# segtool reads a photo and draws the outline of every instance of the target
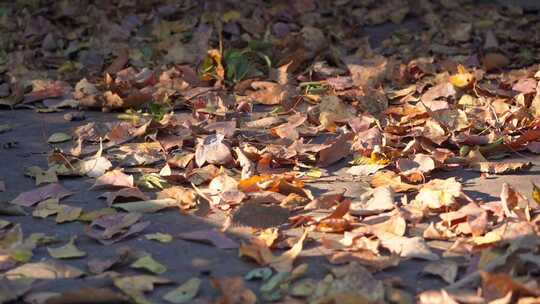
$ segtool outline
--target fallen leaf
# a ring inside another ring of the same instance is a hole
[[[511,293],[518,297],[525,296],[540,296],[540,291],[528,287],[522,283],[518,281],[513,278],[508,274],[504,273],[490,273],[485,271],[481,271],[480,275],[482,282],[482,287],[484,295],[487,300],[491,300],[498,299],[503,297],[509,293]]]
[[[76,278],[81,277],[84,273],[80,270],[74,267],[52,260],[48,260],[40,262],[32,263],[27,263],[20,266],[16,268],[10,270],[5,273],[5,277],[11,280],[21,278],[46,279],[65,279]]]
[[[336,278],[332,282],[327,292],[319,301],[330,303],[375,303],[384,301],[384,286],[382,282],[374,278],[368,270],[362,266],[354,262],[348,265],[338,268],[333,268],[332,270],[335,274]]]
[[[289,86],[267,81],[255,81],[251,83],[251,87],[256,90],[249,94],[249,98],[253,101],[261,104],[268,105],[277,105],[281,104],[294,96],[294,88]]]
[[[234,241],[229,238],[223,233],[218,230],[214,229],[209,229],[205,230],[196,230],[194,231],[181,233],[176,235],[176,237],[186,240],[193,241],[209,243],[221,249],[231,249],[238,248],[238,244]]]
[[[168,279],[151,275],[135,275],[133,276],[127,276],[114,278],[113,282],[116,287],[126,294],[136,303],[151,303],[144,296],[145,292],[153,291],[154,285],[159,284],[168,284],[172,282]]]
[[[307,116],[300,113],[289,116],[287,119],[287,122],[271,129],[271,133],[276,135],[281,138],[287,138],[293,140],[297,140],[300,136],[297,128],[301,126],[307,120]]]
[[[85,228],[85,231],[87,235],[105,245],[109,245],[119,241],[125,238],[140,232],[146,228],[151,223],[147,221],[143,222],[139,222],[141,215],[134,213],[116,213],[118,214],[109,215],[98,218],[92,221],[90,225]]]
[[[262,265],[267,265],[279,272],[290,272],[293,268],[293,263],[295,259],[300,253],[302,250],[304,241],[309,233],[306,229],[303,234],[291,248],[279,256],[274,256],[266,246],[259,244],[252,244],[250,245],[242,243],[239,249],[239,256],[246,256],[251,258]]]
[[[531,162],[491,162],[484,158],[479,150],[473,150],[469,152],[466,158],[470,167],[474,170],[480,172],[494,174],[505,174],[528,169],[533,166]]]
[[[452,298],[447,292],[446,290],[442,289],[440,290],[431,290],[425,291],[419,294],[419,303],[422,304],[456,304],[460,304]]]
[[[175,199],[157,199],[155,200],[137,201],[133,202],[123,203],[117,203],[112,205],[112,207],[121,209],[128,212],[147,213],[154,213],[160,210],[167,208],[179,206]]]
[[[167,271],[167,268],[163,265],[155,260],[153,258],[150,254],[147,254],[133,262],[130,266],[131,268],[142,269],[143,269],[156,274],[161,274]]]
[[[27,168],[25,174],[35,178],[36,182],[36,186],[38,186],[42,184],[53,183],[57,183],[58,181],[58,177],[54,168],[50,168],[46,171],[37,166],[32,166]]]
[[[78,220],[83,221],[90,222],[98,218],[105,216],[116,214],[117,212],[115,209],[111,208],[101,208],[103,209],[99,209],[90,211],[83,211],[79,217]]]
[[[376,86],[382,82],[386,76],[387,71],[389,64],[388,60],[383,56],[377,56],[371,59],[359,60],[355,58],[348,58],[344,61],[346,61],[347,67],[351,74],[352,79],[355,86],[362,87],[372,87]]]
[[[116,188],[124,188],[122,187],[133,188],[134,186],[134,180],[132,175],[128,175],[124,173],[118,169],[117,169],[107,172],[98,178],[96,180],[92,187],[93,189]]]
[[[56,199],[60,199],[64,197],[68,196],[72,194],[72,192],[68,190],[61,185],[57,183],[53,183],[30,191],[24,192],[20,194],[14,199],[10,202],[13,204],[29,207],[41,201],[52,198]]]
[[[386,167],[388,165],[378,164],[371,164],[367,165],[361,165],[351,166],[347,171],[347,173],[352,175],[359,176],[368,176],[373,174]]]
[[[458,65],[457,69],[459,73],[450,76],[449,78],[449,82],[453,85],[458,88],[463,88],[468,86],[472,83],[474,79],[474,75],[466,70],[464,66],[462,65]]]
[[[108,170],[112,167],[112,163],[105,157],[101,156],[101,147],[95,156],[82,160],[76,163],[75,166],[78,171],[79,175],[86,175],[93,178],[97,178],[101,176]]]
[[[491,71],[504,68],[510,64],[510,60],[504,55],[500,53],[487,53],[486,55],[485,53],[483,60],[482,60],[484,67],[485,71]]]
[[[0,303],[6,303],[14,301],[18,299],[25,294],[30,291],[31,288],[34,281],[33,279],[20,278],[12,279],[2,278],[0,281],[0,286],[2,286],[0,290]]]
[[[108,288],[84,287],[74,290],[70,290],[60,293],[53,292],[48,295],[46,295],[46,299],[44,303],[54,304],[71,303],[77,303],[81,304],[88,303],[104,303],[123,302],[128,300],[126,296],[123,295]],[[25,296],[25,300],[30,297],[29,296]]]
[[[267,267],[262,267],[264,268],[258,268],[254,269],[249,272],[244,276],[245,280],[253,280],[257,279],[263,281],[265,281],[269,279],[272,275],[272,269]]]
[[[401,177],[394,172],[389,170],[385,170],[381,171],[377,171],[373,176],[371,180],[371,185],[376,188],[382,186],[390,185],[396,192],[405,192],[411,190],[419,188],[415,185],[405,183],[401,181]]]
[[[171,303],[177,304],[186,303],[190,302],[196,297],[202,282],[199,278],[192,278],[187,281],[175,289],[170,291],[163,296],[163,299]]]
[[[51,248],[53,247],[48,247],[47,250],[52,257],[55,258],[60,259],[64,259],[77,258],[86,256],[86,252],[79,250],[75,245],[75,243],[76,237],[72,237],[68,243],[66,245],[59,247]]]
[[[434,209],[438,209],[444,207],[448,207],[456,203],[456,199],[461,195],[462,190],[462,186],[454,177],[443,180],[441,179],[434,179],[422,186],[414,200],[426,208]]]
[[[48,139],[47,142],[53,144],[65,142],[71,140],[71,135],[64,133],[60,132],[52,134]]]
[[[422,272],[438,276],[440,277],[449,284],[454,283],[458,273],[458,264],[451,260],[440,260],[442,261],[431,262],[424,266]]]
[[[158,241],[162,243],[167,243],[171,242],[173,238],[172,235],[164,233],[161,233],[157,232],[159,233],[147,234],[146,233],[145,238],[149,240],[153,240]]]
[[[387,211],[391,210],[395,208],[394,201],[395,192],[391,186],[379,186],[374,189],[363,195],[360,201],[353,201],[350,211],[352,215],[366,216],[378,214]]]
[[[114,192],[107,192],[100,196],[106,198],[107,205],[111,205],[116,202],[123,202],[135,200],[141,200],[145,201],[150,199],[149,197],[137,188],[123,188],[119,190]]]
[[[350,141],[351,137],[350,134],[343,134],[335,139],[326,141],[325,144],[330,146],[320,151],[318,157],[317,166],[322,167],[326,167],[335,163],[343,158],[347,157],[351,152],[351,145]]]
[[[242,277],[225,277],[223,278],[212,278],[211,281],[213,287],[219,290],[221,297],[216,301],[221,304],[253,304],[257,303],[257,299],[255,293],[245,286],[244,282]]]
[[[190,209],[196,207],[196,201],[198,194],[192,189],[187,188],[180,186],[174,186],[167,188],[163,189],[162,191],[158,193],[158,199],[165,197],[175,199],[177,203],[181,208],[185,210]]]
[[[225,137],[221,134],[213,134],[206,137],[197,147],[195,154],[195,160],[198,166],[201,167],[207,162],[211,164],[225,165],[233,160],[230,148],[226,144],[222,142]]]
[[[62,223],[74,221],[78,219],[82,212],[82,208],[65,205],[59,205],[60,209],[59,209],[55,220],[57,224],[58,223]]]
[[[385,247],[391,252],[399,255],[404,258],[416,258],[434,261],[439,259],[438,255],[432,252],[421,237],[414,237],[410,238],[402,236],[398,236],[393,234],[381,231],[376,231],[375,233],[380,240],[381,238],[381,246]]]

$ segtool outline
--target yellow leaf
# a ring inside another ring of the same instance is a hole
[[[226,23],[239,20],[241,18],[241,14],[239,11],[233,10],[229,10],[221,16],[221,20]]]
[[[533,188],[532,193],[532,197],[536,203],[540,204],[540,189],[536,184],[532,183]]]
[[[461,88],[462,88],[466,87],[470,85],[474,79],[474,78],[473,74],[468,72],[462,65],[458,65],[458,73],[451,76],[449,78],[450,83],[456,87]]]

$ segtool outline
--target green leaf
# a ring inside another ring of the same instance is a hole
[[[294,285],[292,289],[291,290],[290,294],[296,297],[308,297],[313,294],[317,286],[316,282],[315,282],[311,279],[306,279],[302,281],[301,281]]]
[[[32,250],[23,247],[19,247],[14,249],[9,252],[9,256],[13,259],[19,262],[27,262],[31,259],[33,255]]]
[[[167,111],[166,110],[162,105],[155,103],[150,103],[148,108],[150,113],[156,121],[160,121],[163,117]]]
[[[59,132],[51,135],[48,139],[48,143],[52,143],[52,144],[56,143],[60,143],[65,142],[71,140],[71,135],[65,133]]]
[[[224,60],[226,72],[226,78],[234,82],[237,82],[241,80],[246,76],[248,72],[250,67],[249,62],[241,51],[237,50],[225,51]]]
[[[265,281],[271,277],[272,275],[272,269],[268,267],[261,267],[263,268],[258,268],[254,269],[247,273],[244,277],[247,280],[252,280],[259,279],[263,281]]]
[[[260,287],[260,291],[263,293],[271,293],[276,290],[279,286],[289,278],[291,274],[290,272],[280,272],[276,274],[273,277]]]
[[[132,268],[144,269],[156,274],[160,274],[166,272],[167,268],[152,258],[152,256],[148,254],[140,258],[133,263],[131,265]]]
[[[10,225],[12,223],[10,222],[9,221],[0,219],[0,229],[2,229]]]
[[[76,237],[72,237],[69,242],[65,245],[60,247],[52,248],[47,246],[47,250],[52,257],[60,259],[77,258],[86,256],[86,252],[79,250],[75,245],[75,243]]]
[[[172,241],[173,238],[172,235],[164,233],[161,233],[157,232],[159,233],[147,234],[145,235],[146,239],[151,240],[158,241],[163,243],[167,243]]]
[[[199,290],[200,286],[202,282],[199,278],[191,278],[183,284],[177,288],[167,293],[163,297],[163,299],[169,302],[176,304],[186,303],[190,302],[194,298],[195,298]]]
[[[78,220],[83,221],[90,222],[100,217],[108,215],[116,214],[118,212],[113,208],[103,208],[101,209],[89,211],[83,211],[79,217]]]

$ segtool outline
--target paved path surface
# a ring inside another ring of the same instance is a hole
[[[244,275],[257,265],[238,258],[238,250],[221,250],[211,246],[176,239],[169,243],[159,243],[147,240],[142,235],[110,246],[102,246],[84,235],[82,223],[76,222],[58,225],[51,219],[37,219],[30,216],[7,217],[1,215],[1,219],[21,224],[25,235],[36,232],[41,232],[57,237],[63,244],[72,236],[79,235],[77,246],[94,258],[104,258],[114,256],[117,249],[123,246],[129,246],[134,250],[144,250],[170,269],[163,275],[179,283],[195,276],[202,278],[204,283],[199,301],[214,297],[216,292],[210,285],[208,278],[212,276],[223,276]],[[0,111],[0,122],[13,125],[13,130],[0,134],[0,147],[10,142],[15,144],[13,148],[0,148],[0,180],[5,180],[6,192],[0,192],[0,201],[9,201],[22,192],[35,188],[33,179],[23,176],[25,168],[32,165],[46,167],[46,155],[51,148],[46,141],[49,135],[55,132],[69,132],[72,128],[87,122],[68,122],[63,119],[63,113],[40,114],[29,110]],[[518,190],[530,197],[532,182],[540,183],[540,157],[528,156],[535,165],[530,171],[521,174],[484,178],[480,178],[478,173],[465,171],[443,172],[435,173],[442,177],[454,176],[459,173],[458,177],[465,182],[466,192],[473,198],[488,201],[497,200],[503,183],[508,182]],[[153,223],[146,229],[144,233],[162,232],[172,234],[221,226],[220,221],[181,214],[175,209],[154,214],[146,214],[145,218]],[[438,278],[425,276],[420,274],[424,261],[412,260],[401,263],[398,267],[376,274],[380,278],[399,277],[409,291],[413,292],[445,285]],[[76,193],[72,196],[62,201],[67,204],[81,207],[85,210],[92,210],[106,207],[106,203],[98,197],[103,191],[88,190],[92,182],[85,178],[69,178],[60,181],[66,187]],[[307,262],[310,266],[308,277],[320,279],[326,274],[329,265],[324,256],[325,250],[313,242],[307,244],[298,263]],[[358,195],[367,184],[362,181],[310,184],[316,194],[318,188],[346,188],[349,195]],[[90,284],[84,280],[71,281],[56,280],[38,285],[33,291],[47,290],[51,289],[57,291],[73,288],[74,284]],[[114,114],[95,113],[87,113],[87,121],[105,121],[114,119]],[[148,297],[155,303],[161,303],[161,296],[168,291],[171,287],[160,287]],[[39,247],[35,252],[34,260],[46,259],[48,255],[44,247]],[[86,270],[87,259],[69,260],[69,264]],[[240,241],[246,236],[241,233],[243,229],[235,229],[239,233],[230,237]],[[108,284],[107,280],[91,280],[91,284]],[[258,283],[249,283],[252,289],[256,291],[260,287]],[[136,272],[125,267],[123,273]]]

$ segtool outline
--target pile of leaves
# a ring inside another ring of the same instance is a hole
[[[2,48],[0,52],[0,105],[46,112],[63,111],[67,108],[119,111],[118,121],[107,123],[90,122],[67,133],[53,133],[48,141],[56,147],[48,156],[48,168],[31,167],[26,174],[35,179],[38,188],[20,194],[3,207],[3,213],[21,213],[30,208],[33,217],[55,216],[55,222],[86,221],[85,235],[107,246],[143,232],[150,223],[143,215],[177,207],[180,213],[208,217],[218,214],[225,218],[220,229],[183,233],[175,238],[207,242],[221,249],[238,248],[240,257],[261,266],[244,277],[212,278],[212,285],[223,294],[216,303],[255,303],[259,300],[292,303],[413,303],[415,299],[421,303],[534,303],[540,300],[538,274],[540,270],[540,190],[533,184],[532,201],[505,182],[498,201],[479,201],[466,196],[459,178],[437,179],[437,172],[473,170],[485,177],[528,170],[533,163],[516,157],[508,161],[504,157],[540,152],[540,67],[537,63],[538,16],[515,7],[459,1],[378,2],[373,1],[285,1],[112,1],[92,4],[82,1],[18,1],[0,6]],[[32,250],[51,241],[44,235],[23,236],[20,225],[2,224],[2,302],[25,296],[24,300],[66,298],[74,294],[31,293],[33,280],[107,275],[108,270],[126,265],[152,274],[130,275],[112,274],[114,288],[91,287],[102,297],[146,303],[145,294],[158,284],[173,284],[165,275],[168,269],[146,253],[119,252],[116,258],[107,261],[89,260],[89,274],[54,259],[86,257],[72,237],[64,246],[47,248],[53,260],[31,263]],[[439,277],[448,285],[443,289],[410,293],[399,280],[379,280],[373,275],[411,259],[428,260],[422,272]],[[95,179],[92,188],[103,191],[104,208],[90,211],[60,202],[73,193],[59,184],[59,178],[79,176]],[[326,250],[330,271],[323,279],[306,278],[307,264],[294,265],[305,244],[316,242]],[[398,29],[373,50],[362,28],[385,23],[400,24],[409,20],[419,22],[416,30]],[[323,180],[331,183],[343,179],[354,183],[366,179],[372,187],[360,196],[336,189],[314,196],[309,185]],[[196,297],[202,280],[194,277],[163,297],[171,303],[186,303]],[[248,227],[253,237],[240,245],[222,233],[237,226]],[[149,239],[169,243],[174,236],[163,233],[145,235]],[[257,293],[245,287],[244,280],[263,280]]]

